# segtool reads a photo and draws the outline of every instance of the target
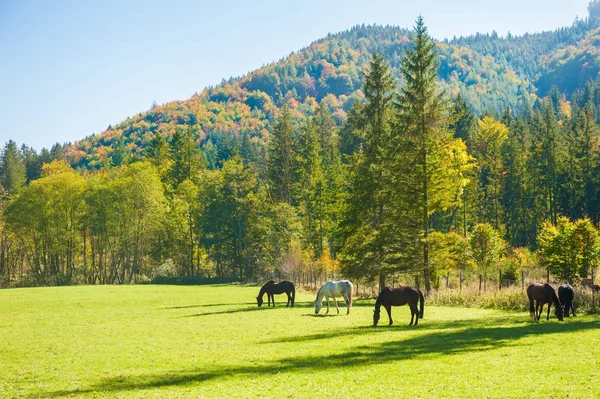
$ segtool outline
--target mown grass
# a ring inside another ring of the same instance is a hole
[[[283,296],[277,296],[278,306],[274,309],[256,307],[257,287],[237,286],[83,286],[75,287],[18,289],[0,291],[0,398],[59,398],[72,397],[105,398],[259,397],[264,398],[365,397],[516,398],[597,397],[600,372],[600,319],[596,316],[579,316],[561,323],[554,318],[534,323],[526,312],[425,306],[425,317],[416,328],[406,326],[411,316],[407,307],[393,308],[394,326],[371,327],[373,301],[356,301],[350,316],[342,306],[339,315],[315,316],[311,306],[314,293],[298,293],[296,309],[284,308]]]

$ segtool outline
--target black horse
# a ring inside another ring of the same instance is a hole
[[[419,318],[423,319],[424,309],[424,298],[420,290],[410,287],[401,287],[392,289],[386,286],[379,295],[376,301],[373,319],[373,325],[377,326],[380,316],[380,307],[383,306],[387,311],[389,319],[389,325],[393,324],[391,313],[391,306],[401,306],[407,304],[409,305],[411,312],[411,321],[409,325],[413,325],[413,319],[414,321],[414,325],[418,325]],[[420,309],[417,308],[417,304],[420,299]]]
[[[562,309],[565,317],[569,317],[569,312],[572,311],[573,316],[576,316],[575,310],[573,305],[574,295],[574,291],[572,286],[566,283],[558,287],[558,295],[561,305],[562,303]]]
[[[543,284],[535,283],[528,286],[527,293],[530,304],[530,313],[534,318],[534,320],[539,320],[542,312],[544,304],[548,304],[547,319],[549,321],[549,315],[552,304],[555,306],[555,314],[561,322],[563,319],[563,312],[561,303],[554,289],[548,284]],[[536,304],[534,309],[534,299]]]
[[[272,301],[274,307],[275,305],[274,298],[274,294],[279,294],[286,293],[288,298],[287,307],[291,304],[291,308],[294,306],[295,296],[295,287],[293,283],[289,281],[281,281],[280,283],[276,283],[272,280],[268,280],[261,288],[259,294],[256,298],[259,308],[263,303],[263,297],[266,292],[268,299],[268,306],[270,307]]]

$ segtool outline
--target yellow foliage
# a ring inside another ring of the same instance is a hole
[[[42,177],[47,177],[57,175],[63,173],[75,173],[70,164],[63,160],[54,160],[53,162],[47,163],[42,166]]]

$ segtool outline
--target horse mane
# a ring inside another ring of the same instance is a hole
[[[270,280],[263,284],[263,285],[260,290],[259,295],[260,296],[264,294],[266,290],[266,287],[270,285],[275,284],[275,282],[274,280]]]
[[[375,310],[376,312],[380,310],[381,305],[383,298],[384,292],[390,291],[392,290],[388,287],[384,287],[378,296],[376,300],[375,306]]]
[[[324,284],[319,288],[319,289],[317,293],[317,295],[316,300],[318,301],[321,296],[321,300],[322,298],[322,294],[321,294],[324,288],[329,282],[328,282]]]

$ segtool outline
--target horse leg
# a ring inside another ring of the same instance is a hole
[[[291,299],[290,294],[286,292],[287,298],[288,298],[287,302],[286,307],[290,307],[289,306]]]
[[[344,298],[347,308],[347,316],[350,312],[351,302],[351,300],[348,295],[345,295]]]
[[[337,311],[338,316],[339,314],[339,309],[336,297],[335,296],[333,297],[335,306]]]
[[[547,320],[549,320],[550,309],[551,309],[552,304],[550,303],[548,303],[547,310]]]
[[[414,325],[417,326],[418,324],[418,320],[419,320],[417,303],[415,302],[414,304],[410,304],[409,306],[411,310],[411,325],[413,321],[413,316],[417,315],[416,316],[416,319]]]
[[[575,310],[573,304],[573,302],[571,302],[570,307],[572,311],[573,316],[576,317]]]
[[[384,305],[385,308],[387,312],[389,319],[389,325],[392,325],[393,323],[393,321],[391,315],[391,305]]]
[[[536,301],[535,315],[534,319],[535,321],[539,321],[539,317],[541,313],[540,304],[540,302],[538,301]],[[542,306],[543,308],[543,305]]]
[[[330,309],[329,308],[329,296],[326,296],[327,310],[326,314],[328,314]]]

